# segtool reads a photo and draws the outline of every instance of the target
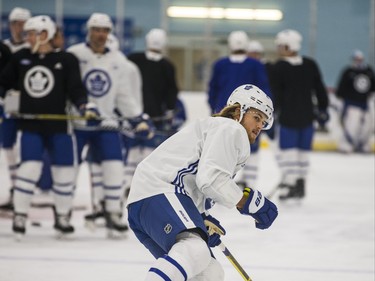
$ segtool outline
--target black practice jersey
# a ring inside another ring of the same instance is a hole
[[[269,66],[268,70],[270,77],[271,88],[274,98],[274,105],[276,114],[278,114],[278,120],[281,125],[294,128],[302,128],[311,125],[314,119],[314,107],[313,96],[315,95],[320,110],[326,110],[328,106],[328,99],[327,92],[322,81],[320,72],[316,63],[311,59],[303,57],[301,64],[292,64],[284,60],[279,60],[274,64]]]
[[[360,106],[367,106],[367,100],[371,92],[375,92],[375,78],[373,70],[368,66],[362,68],[358,68],[350,67],[346,68],[341,74],[336,93],[338,97],[340,97],[354,104],[358,104]]]
[[[29,49],[22,49],[14,54],[0,76],[0,85],[3,89],[0,91],[0,95],[4,96],[5,90],[14,89],[20,91],[20,113],[43,114],[66,114],[67,101],[69,101],[78,107],[80,105],[87,102],[87,94],[81,78],[78,60],[73,54],[62,51],[56,51],[46,54],[32,54]],[[26,130],[47,133],[67,132],[67,121],[29,120],[20,120],[19,127],[22,130]]]
[[[150,117],[159,117],[163,115],[166,110],[171,110],[175,109],[178,92],[178,90],[175,78],[175,69],[172,63],[164,57],[160,61],[155,61],[147,59],[145,53],[130,54],[128,58],[136,64],[141,72],[142,80],[142,85],[144,112],[150,115]]]
[[[0,42],[0,73],[5,66],[8,62],[10,60],[11,56],[12,55],[10,50],[9,47],[2,42]]]

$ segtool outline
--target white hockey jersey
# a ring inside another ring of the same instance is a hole
[[[210,117],[198,120],[188,125],[165,141],[138,165],[133,178],[128,200],[128,204],[159,194],[168,193],[182,193],[190,196],[201,213],[205,211],[205,199],[211,199],[215,202],[230,208],[234,207],[242,197],[242,190],[238,187],[233,178],[238,171],[244,167],[250,155],[250,145],[247,133],[243,126],[232,119],[220,117]]]
[[[71,46],[67,51],[72,53],[79,59],[82,78],[88,92],[89,100],[97,105],[101,116],[105,119],[101,124],[104,126],[118,126],[118,122],[115,120],[117,116],[115,113],[115,109],[123,116],[127,118],[132,118],[140,115],[143,111],[143,106],[139,99],[141,95],[141,87],[138,85],[134,86],[133,83],[140,83],[131,77],[134,75],[133,69],[126,57],[118,50],[108,50],[103,54],[94,53],[90,47],[85,43],[81,43],[76,45]],[[84,128],[84,122],[80,121],[75,121],[75,128]],[[136,88],[138,92],[134,92]]]

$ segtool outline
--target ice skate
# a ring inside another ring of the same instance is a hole
[[[86,227],[92,231],[94,231],[99,227],[103,227],[105,223],[101,223],[102,219],[104,219],[104,212],[101,210],[94,210],[91,214],[85,215],[84,220],[85,218],[85,227]]]
[[[0,205],[0,210],[5,211],[11,211],[9,212],[13,211],[13,207],[14,208],[12,200],[10,200]]]
[[[107,237],[112,239],[116,238],[120,238],[124,236],[125,232],[128,230],[128,226],[121,220],[121,214],[112,212],[105,212],[104,214],[106,222],[107,233]]]
[[[13,212],[12,211],[14,210],[13,199],[13,188],[11,188],[10,193],[10,197],[8,201],[2,204],[0,204],[0,210],[5,211]]]
[[[71,234],[74,232],[74,228],[72,225],[71,226],[69,221],[70,219],[69,215],[60,215],[56,214],[55,217],[55,221],[54,228],[57,232],[57,238],[62,239],[66,238]]]
[[[279,186],[280,192],[279,199],[285,201],[283,200],[294,199],[302,199],[305,195],[305,183],[304,179],[298,179],[295,185],[280,184]]]
[[[26,229],[26,224],[27,216],[24,214],[15,213],[13,218],[13,222],[12,229],[14,233],[15,237],[16,240],[18,241],[22,240],[23,236],[25,235]]]

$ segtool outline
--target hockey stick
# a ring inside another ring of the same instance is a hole
[[[252,281],[252,280],[235,258],[224,244],[222,241],[218,246],[220,248],[222,252],[227,258],[233,266],[238,272],[245,281]]]
[[[75,120],[86,120],[84,121],[90,120],[90,119],[83,116],[77,115],[56,114],[38,114],[18,113],[12,113],[7,115],[8,118],[20,119],[31,120],[53,120],[57,121],[62,120],[60,121]],[[109,120],[107,119],[119,121],[126,120],[126,118],[121,117],[117,118],[113,117],[106,118],[102,117],[98,117],[94,118],[90,118],[96,120]]]
[[[99,117],[90,119],[83,116],[76,115],[54,114],[35,114],[15,113],[7,114],[7,118],[17,119],[30,120],[34,120],[57,121],[68,121],[81,120],[85,121],[92,120],[103,120],[125,121],[129,118],[121,117]],[[134,137],[135,132],[133,129],[122,126],[97,126],[95,127],[90,127],[91,130],[117,130],[129,137]],[[155,134],[168,137],[172,135],[174,132],[156,130],[154,133]]]

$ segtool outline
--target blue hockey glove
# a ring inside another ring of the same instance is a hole
[[[257,190],[246,187],[243,192],[247,199],[242,209],[238,209],[241,214],[248,215],[252,216],[256,221],[256,227],[259,229],[265,229],[269,228],[278,215],[278,211],[276,205],[270,201],[265,197]]]
[[[226,234],[226,233],[225,229],[221,226],[219,221],[210,215],[202,214],[207,231],[209,235],[208,240],[208,244],[211,248],[212,247],[218,246],[221,242],[220,238],[221,236]]]
[[[85,104],[80,107],[80,114],[87,120],[86,122],[87,126],[99,126],[101,122],[100,118],[99,120],[100,115],[99,111],[97,107],[94,103],[88,102],[90,103]]]
[[[135,137],[142,139],[150,139],[154,136],[155,128],[150,118],[147,114],[144,113],[139,116],[129,119],[128,118],[128,122],[132,125],[131,126],[134,131]]]

